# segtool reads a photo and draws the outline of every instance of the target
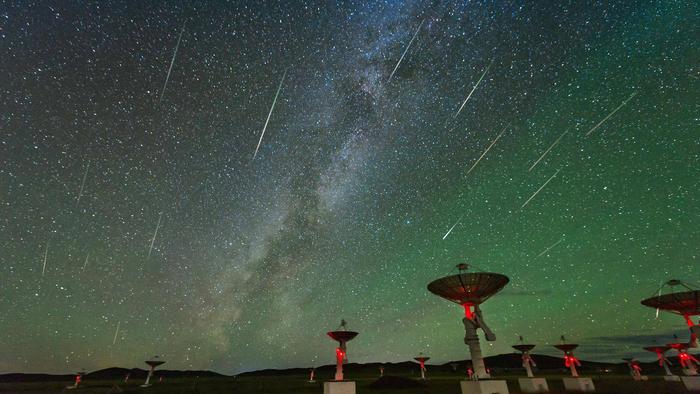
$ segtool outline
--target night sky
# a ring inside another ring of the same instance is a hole
[[[425,286],[463,262],[511,277],[510,285],[483,305],[485,317],[499,341],[481,344],[487,356],[507,352],[520,334],[540,345],[534,352],[557,354],[551,346],[562,334],[580,344],[579,358],[607,361],[644,353],[638,346],[688,337],[682,318],[640,306],[667,278],[698,280],[700,233],[700,3],[692,1],[634,2],[468,2],[460,4],[423,1],[347,2],[333,6],[326,2],[89,2],[7,1],[0,5],[0,372],[66,372],[115,366],[142,366],[145,358],[159,353],[171,369],[208,369],[228,374],[262,368],[302,367],[334,363],[334,343],[324,335],[344,318],[360,334],[348,347],[350,362],[405,361],[422,352],[437,362],[467,358],[461,308],[429,293]]]

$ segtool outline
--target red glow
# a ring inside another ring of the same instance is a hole
[[[339,347],[337,348],[336,349],[336,356],[338,360],[343,360],[345,357],[345,352]]]
[[[465,303],[463,305],[465,313],[465,316],[467,319],[474,320],[474,313],[471,309],[471,308],[473,305]]]
[[[698,364],[698,360],[693,356],[685,352],[680,352],[678,356],[679,358],[680,363],[683,368],[687,368],[688,367],[694,363]]]
[[[656,351],[659,362],[659,365],[662,366],[664,365],[664,363],[666,360],[662,351]]]
[[[689,328],[694,326],[694,324],[689,315],[684,315],[684,317]]]
[[[567,368],[572,366],[573,365],[581,366],[580,365],[580,363],[573,355],[567,354],[566,353],[564,357],[565,365]]]

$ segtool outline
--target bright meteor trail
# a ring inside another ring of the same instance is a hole
[[[464,107],[480,84],[484,77],[491,67],[493,63],[493,60],[492,60],[482,74],[475,85],[458,110],[453,116],[453,118],[456,118],[461,112]]]
[[[273,111],[280,92],[287,72],[286,69],[280,82],[274,98],[273,102],[271,106],[265,123],[262,131],[257,145],[254,153],[253,160],[256,158],[257,154],[265,133],[267,127]]]
[[[464,213],[454,224],[447,232],[442,238],[442,240],[445,240],[453,230],[461,221],[464,217],[465,215]]]
[[[176,44],[167,74],[161,94],[159,102],[162,102],[167,86],[175,60],[185,27],[185,26],[184,22]]]
[[[540,257],[556,246],[564,240],[564,238],[562,238],[547,248],[535,257],[539,258]]]
[[[544,187],[561,171],[559,170],[557,170],[538,190],[521,206],[521,209],[525,207]]]
[[[159,217],[156,228],[155,229],[154,234],[151,241],[147,258],[150,258],[152,250],[153,249],[155,240],[158,232],[162,217],[162,211],[159,215]]]
[[[567,128],[554,142],[534,163],[528,170],[528,172],[532,170],[551,150],[555,147],[568,131],[568,129]]]
[[[503,129],[482,154],[471,167],[467,172],[466,174],[469,174],[477,165],[488,152],[495,144],[501,137],[509,126],[511,124],[507,124]]]
[[[79,204],[81,198],[83,193],[87,175],[89,170],[90,165],[90,161],[88,161],[82,180],[77,199],[76,204]]]
[[[413,42],[417,36],[425,20],[424,18],[420,23],[418,27],[412,37],[401,56],[399,60],[394,68],[387,81],[388,82],[390,82],[393,76],[399,67],[406,54],[410,48]]]
[[[604,118],[584,135],[588,136],[592,133],[605,122],[624,106],[635,96],[636,96],[637,92],[634,92],[625,100],[617,107]]]

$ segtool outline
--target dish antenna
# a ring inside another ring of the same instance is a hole
[[[673,349],[678,352],[678,357],[680,365],[683,370],[684,374],[690,376],[694,376],[698,375],[698,366],[700,363],[695,357],[688,352],[689,344],[687,343],[675,342],[677,343],[673,343],[667,344],[668,347]]]
[[[358,334],[358,332],[347,330],[347,322],[342,319],[339,326],[335,331],[331,331],[327,333],[330,338],[338,342],[338,346],[336,349],[336,365],[335,380],[331,382],[324,382],[324,394],[342,393],[355,394],[355,383],[344,381],[343,368],[343,363],[347,363],[347,342],[355,338]]]
[[[69,386],[67,386],[64,388],[70,390],[79,388],[79,387],[82,382],[83,378],[86,374],[86,372],[84,368],[77,372],[75,377],[74,384]]]
[[[683,316],[690,331],[690,336],[689,347],[694,348],[698,347],[698,337],[700,334],[700,323],[696,324],[692,321],[692,317],[700,315],[700,290],[696,287],[677,279],[672,279],[661,285],[657,291],[655,296],[650,297],[641,301],[642,304],[649,307]],[[664,289],[668,289],[671,291],[661,294]]]
[[[422,380],[425,380],[426,378],[425,374],[427,370],[426,371],[425,362],[427,361],[431,358],[429,357],[424,357],[422,351],[417,358],[415,356],[414,360],[418,361],[420,365],[421,377]]]
[[[581,366],[580,361],[574,356],[573,351],[580,345],[571,343],[567,343],[564,334],[560,338],[562,343],[553,346],[563,352],[564,352],[564,359],[565,367],[569,368],[571,373],[571,378],[563,378],[565,389],[569,391],[595,391],[593,383],[590,378],[580,377],[576,368],[577,366]]]
[[[630,371],[630,375],[632,376],[635,381],[645,380],[649,379],[646,376],[641,375],[642,369],[639,362],[633,358],[623,358],[623,359],[627,364]]]
[[[165,363],[165,361],[161,359],[160,358],[160,357],[156,355],[152,358],[144,362],[150,367],[145,383],[140,387],[149,387],[151,386],[150,381],[154,373],[156,367]]]
[[[680,365],[685,376],[680,377],[687,390],[690,392],[700,392],[700,376],[698,376],[698,366],[700,363],[694,356],[688,353],[689,343],[675,342],[676,343],[667,344],[667,346],[677,351]],[[673,335],[676,339],[677,336]]]
[[[512,346],[517,351],[521,352],[521,356],[522,362],[523,367],[526,371],[527,376],[531,378],[535,376],[532,371],[532,367],[537,367],[529,352],[536,346],[533,344],[525,344],[522,336],[519,336],[520,343]]]
[[[677,376],[673,375],[669,367],[672,363],[666,358],[665,354],[671,347],[664,345],[655,345],[653,346],[644,347],[643,349],[647,351],[652,352],[656,354],[659,365],[663,367],[665,371],[665,380],[672,380],[676,381],[679,380]],[[669,377],[675,377],[673,378],[667,378]]]
[[[554,345],[554,347],[564,352],[564,358],[565,366],[570,369],[571,375],[575,378],[579,377],[576,367],[581,365],[578,359],[574,356],[573,352],[579,345],[577,344],[567,343],[565,338],[563,335],[560,337],[562,342],[561,344]]]
[[[477,392],[504,393],[508,392],[505,381],[493,381],[480,385],[478,379],[491,379],[490,375],[486,370],[479,342],[478,328],[484,332],[486,340],[493,341],[497,338],[492,330],[485,323],[480,305],[505,287],[509,280],[507,276],[498,273],[482,272],[467,272],[469,264],[457,264],[458,273],[435,280],[429,283],[427,288],[430,292],[447,300],[463,306],[465,316],[462,320],[465,328],[465,343],[469,347],[473,369],[473,378],[477,381],[461,381],[462,392]]]
[[[512,346],[513,348],[521,353],[522,364],[527,374],[527,378],[519,378],[518,380],[521,392],[529,393],[548,392],[548,386],[545,378],[535,378],[531,368],[537,366],[530,354],[530,351],[536,346],[533,344],[526,344],[522,336],[519,336],[520,343]]]

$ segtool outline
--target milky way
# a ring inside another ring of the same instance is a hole
[[[697,2],[527,3],[348,2],[332,7],[324,2],[216,2],[74,2],[58,7],[42,1],[9,1],[0,10],[0,371],[64,372],[113,366],[140,366],[145,358],[159,353],[171,368],[209,369],[229,374],[245,370],[332,364],[334,343],[324,335],[343,318],[361,335],[348,346],[351,362],[409,360],[421,351],[437,363],[467,357],[460,308],[428,293],[426,284],[464,262],[512,278],[505,290],[482,307],[499,341],[483,345],[486,355],[508,352],[519,334],[540,346],[534,351],[557,354],[551,346],[562,335],[581,344],[579,357],[606,361],[644,353],[638,346],[685,333],[682,319],[640,306],[664,280],[678,277],[698,282],[700,227],[700,99]],[[284,82],[255,158],[251,161],[273,97]],[[467,171],[496,139],[473,172]]]

